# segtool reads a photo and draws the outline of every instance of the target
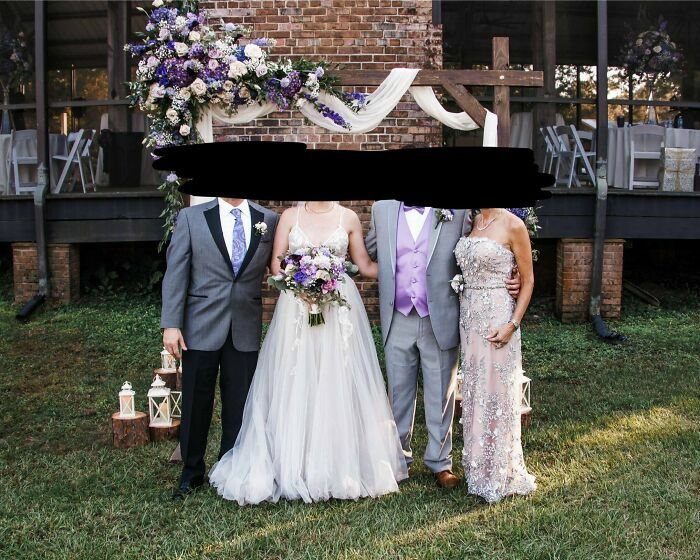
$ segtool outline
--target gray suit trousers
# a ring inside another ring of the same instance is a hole
[[[454,387],[457,365],[458,347],[441,351],[434,334],[430,317],[421,318],[414,309],[407,317],[395,310],[385,347],[385,354],[390,400],[407,464],[410,465],[413,460],[411,445],[415,415],[418,372],[420,366],[423,376],[425,414],[428,433],[428,441],[423,462],[435,473],[452,469],[452,425],[455,404]]]

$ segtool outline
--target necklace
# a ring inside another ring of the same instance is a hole
[[[309,202],[305,202],[304,205],[305,210],[306,210],[311,213],[318,214],[323,214],[331,212],[334,208],[335,207],[335,203],[331,202],[331,206],[328,210],[318,211],[313,210],[309,208],[308,203]]]
[[[477,224],[476,226],[478,231],[483,231],[489,227],[498,217],[501,214],[499,213],[488,221],[485,226],[484,224],[483,226],[483,215],[482,213],[481,218],[482,225],[481,227]]]

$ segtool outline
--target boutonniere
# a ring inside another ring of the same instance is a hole
[[[262,237],[266,234],[268,227],[266,223],[261,221],[255,224],[254,227],[256,234]]]
[[[450,282],[451,287],[455,293],[460,294],[463,292],[465,286],[464,277],[460,274],[456,274]]]
[[[435,227],[437,228],[440,223],[447,222],[451,222],[454,217],[454,211],[450,209],[446,209],[436,209],[435,211],[437,222]]]

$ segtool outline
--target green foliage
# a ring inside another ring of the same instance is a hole
[[[463,483],[453,492],[441,491],[420,459],[427,439],[419,395],[415,438],[416,472],[397,495],[359,501],[310,504],[283,502],[251,507],[223,501],[208,487],[179,505],[168,499],[180,469],[166,462],[175,444],[163,443],[126,451],[111,448],[109,416],[116,408],[118,387],[128,378],[135,386],[138,409],[144,410],[146,391],[161,348],[158,325],[159,301],[125,294],[87,298],[78,305],[43,310],[28,325],[15,322],[13,306],[0,302],[0,468],[0,557],[20,559],[244,558],[325,559],[541,559],[690,560],[698,557],[700,496],[700,336],[700,297],[689,292],[662,292],[662,309],[624,300],[625,318],[610,325],[630,337],[629,345],[611,346],[597,340],[587,325],[559,325],[540,304],[523,324],[525,369],[532,379],[533,425],[523,434],[526,462],[538,479],[538,491],[528,498],[516,497],[491,506],[469,495]],[[219,419],[214,419],[208,452],[208,465],[216,458]],[[455,422],[455,470],[460,476],[461,429]],[[382,360],[380,329],[372,330]]]

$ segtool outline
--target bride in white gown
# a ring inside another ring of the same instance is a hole
[[[308,304],[288,293],[280,294],[273,318],[261,349],[256,370],[245,408],[242,427],[234,446],[209,472],[210,482],[222,497],[243,505],[284,499],[301,499],[307,502],[335,499],[356,499],[399,491],[397,482],[407,477],[407,470],[395,423],[392,416],[366,312],[354,282],[347,276],[339,288],[351,307],[326,306],[323,310],[325,325],[308,326]],[[333,202],[309,202],[284,211],[277,227],[273,249],[274,257],[298,248],[324,245],[340,257],[349,254],[363,276],[377,278],[376,263],[372,263],[365,249],[360,221],[355,213]],[[279,272],[279,259],[273,257],[272,274]]]

